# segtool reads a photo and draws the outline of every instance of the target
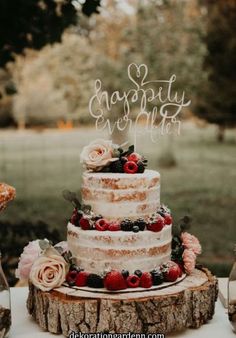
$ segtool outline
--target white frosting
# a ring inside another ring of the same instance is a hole
[[[145,172],[141,174],[128,174],[106,173],[97,173],[85,172],[83,175],[82,190],[81,189],[83,203],[91,206],[94,213],[102,216],[110,220],[120,220],[126,218],[136,219],[140,217],[146,218],[156,212],[156,211],[160,205],[160,175],[158,172],[151,170],[145,170]]]
[[[119,270],[126,269],[132,272],[137,269],[148,271],[169,260],[171,252],[171,241],[172,237],[171,232],[171,226],[165,226],[162,231],[158,232],[145,231],[141,231],[137,233],[119,231],[115,232],[107,231],[103,232],[94,230],[83,230],[69,223],[68,226],[68,234],[67,239],[69,247],[79,266],[90,272],[100,273],[107,269],[117,269]]]

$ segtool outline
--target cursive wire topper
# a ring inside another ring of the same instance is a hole
[[[176,80],[176,75],[174,74],[167,80],[148,80],[148,67],[144,64],[138,65],[132,62],[127,68],[128,78],[131,83],[131,88],[123,92],[116,90],[110,94],[102,88],[102,82],[99,78],[95,80],[95,92],[89,102],[89,112],[95,120],[96,130],[102,130],[107,129],[110,136],[116,128],[120,132],[127,130],[128,132],[133,131],[134,138],[133,142],[136,146],[139,134],[148,133],[153,143],[157,142],[160,135],[173,133],[180,134],[181,123],[179,117],[182,108],[189,106],[192,101],[185,99],[185,91],[179,93],[172,88]],[[122,108],[122,115],[115,116],[114,109],[119,104]],[[139,126],[142,121],[142,127]]]

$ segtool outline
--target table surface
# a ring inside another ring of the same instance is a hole
[[[12,315],[12,322],[13,322],[9,337],[10,338],[47,338],[64,337],[61,335],[53,335],[47,332],[42,331],[40,328],[28,314],[26,307],[26,301],[28,292],[28,288],[24,287],[16,287],[11,289]],[[198,329],[188,329],[182,332],[169,335],[166,337],[181,338],[226,338],[236,338],[236,334],[234,334],[229,323],[227,314],[227,310],[224,308],[219,299],[216,304],[216,309],[215,314],[212,320]]]

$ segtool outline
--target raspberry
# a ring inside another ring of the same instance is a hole
[[[71,270],[73,271],[69,271],[66,276],[66,281],[70,286],[74,286],[75,285],[75,281],[78,273],[76,270]]]
[[[79,224],[81,228],[81,229],[85,230],[89,230],[90,228],[90,224],[88,219],[83,217],[82,217],[79,222]]]
[[[128,174],[133,174],[137,173],[138,169],[138,165],[133,161],[127,161],[124,165],[124,172]]]
[[[167,268],[164,269],[164,273],[163,271],[165,281],[169,282],[173,282],[176,281],[180,274],[180,269],[178,265],[174,262],[173,263],[172,261],[167,263]]]
[[[165,225],[171,225],[172,223],[172,216],[171,215],[166,213],[165,215],[164,213],[164,217]]]
[[[123,168],[123,164],[119,159],[118,161],[112,162],[110,165],[110,171],[114,173],[122,173],[124,172]]]
[[[78,212],[78,209],[76,208],[74,208],[70,221],[73,225],[77,226],[79,225],[79,221],[81,217]]]
[[[84,271],[80,271],[77,275],[76,277],[75,284],[77,286],[86,286],[87,284],[87,279],[89,274],[88,273]]]
[[[137,162],[141,160],[142,156],[137,153],[130,153],[132,154],[128,155],[127,159],[129,160],[127,161],[132,161],[137,163]]]
[[[149,288],[153,285],[152,280],[152,275],[148,272],[144,272],[140,278],[140,286],[144,288]]]
[[[88,275],[87,280],[87,286],[91,287],[92,288],[103,288],[104,286],[102,277],[96,274],[91,273],[91,274]]]
[[[104,280],[104,285],[107,289],[112,291],[125,289],[127,288],[125,280],[123,276],[120,272],[114,270],[114,271],[109,272],[106,276]]]
[[[138,169],[137,172],[139,173],[143,173],[145,170],[145,166],[142,161],[140,161],[136,164],[138,165]]]
[[[139,286],[140,280],[140,279],[137,275],[133,274],[134,275],[129,275],[127,278],[126,283],[127,281],[127,286],[131,288],[135,288]]]
[[[133,227],[133,223],[130,219],[126,218],[128,219],[124,219],[121,223],[120,226],[122,231],[132,231]]]
[[[119,223],[114,223],[116,222],[112,223],[108,226],[108,230],[111,231],[117,231],[121,230],[120,225]]]
[[[108,221],[104,219],[100,219],[96,221],[95,226],[96,230],[100,231],[104,231],[108,229],[109,225]]]
[[[158,232],[162,230],[164,226],[164,218],[160,216],[157,218],[156,219],[156,220],[149,224],[148,223],[147,229],[154,232]]]

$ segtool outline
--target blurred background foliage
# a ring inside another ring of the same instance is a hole
[[[61,199],[61,192],[64,188],[79,191],[82,171],[79,161],[79,154],[83,146],[96,137],[108,137],[105,133],[98,133],[94,127],[94,122],[88,112],[88,102],[94,91],[94,80],[99,77],[109,94],[116,90],[124,91],[131,86],[127,76],[127,66],[132,62],[148,64],[150,79],[168,79],[172,73],[177,75],[175,90],[186,92],[187,98],[192,100],[191,108],[182,113],[182,131],[180,137],[162,137],[155,146],[142,135],[138,143],[139,150],[148,156],[151,168],[159,170],[162,176],[162,200],[170,206],[177,220],[189,212],[194,219],[192,231],[202,240],[204,252],[200,261],[211,267],[217,274],[226,275],[232,260],[231,251],[236,240],[235,229],[236,176],[235,172],[236,74],[236,0],[88,0],[84,1],[74,0],[0,0],[0,129],[0,179],[17,187],[17,198],[6,212],[1,215],[0,242],[7,240],[3,250],[7,259],[4,264],[12,267],[11,258],[18,255],[28,240],[38,237],[41,229],[41,237],[47,236],[51,239],[64,239],[66,234],[66,223],[72,208]],[[114,132],[113,139],[119,143],[128,138],[127,132],[122,133]],[[112,112],[111,120],[123,115],[122,107],[117,105]],[[20,242],[20,232],[25,223],[35,229],[34,233],[26,231]],[[8,236],[3,230],[5,225],[8,229]],[[134,118],[137,111],[137,106],[132,113]],[[49,225],[40,227],[41,221]],[[10,233],[16,235],[13,240]]]

